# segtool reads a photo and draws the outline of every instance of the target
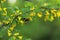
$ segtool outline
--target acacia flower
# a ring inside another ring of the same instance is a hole
[[[4,11],[8,10],[6,9],[8,8],[3,8]]]
[[[19,10],[16,10],[17,13],[19,13]]]
[[[18,36],[19,39],[22,40],[23,36]]]
[[[21,14],[22,14],[22,12],[18,13]]]
[[[16,24],[12,24],[12,26],[10,28],[11,31],[13,31],[15,26],[16,26]]]
[[[51,11],[51,12],[54,16],[55,18],[57,16],[55,12],[58,11],[54,9],[52,10]]]
[[[40,12],[41,13],[37,13],[37,16],[41,18],[42,17],[42,13]]]
[[[20,34],[18,32],[14,34],[14,36],[18,36]]]
[[[7,24],[11,22],[7,20],[3,20],[3,23]]]
[[[8,36],[11,36],[12,34],[10,30],[8,30]]]
[[[21,20],[21,18],[22,17],[18,16],[18,20]]]
[[[29,17],[30,21],[32,21],[32,17]]]
[[[46,22],[48,20],[49,16],[45,16],[44,21]]]
[[[48,10],[46,10],[46,14],[45,15],[49,16],[50,12],[49,14]]]
[[[57,12],[57,16],[59,19],[60,15],[60,11]]]
[[[25,22],[22,20],[18,21],[22,24]]]
[[[37,15],[35,14],[37,13],[34,12],[30,13],[30,15],[31,17]]]
[[[54,16],[51,16],[50,19],[51,23],[54,19]]]

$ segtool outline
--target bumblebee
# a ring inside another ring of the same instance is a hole
[[[26,21],[24,22],[30,21],[30,18],[22,18],[21,20]]]

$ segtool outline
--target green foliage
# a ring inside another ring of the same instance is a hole
[[[47,0],[49,1],[45,0],[33,0],[29,1],[21,0],[17,0],[16,4],[12,5],[8,3],[8,0],[7,1],[2,3],[2,2],[0,4],[0,23],[1,21],[0,26],[0,40],[13,40],[17,39],[15,40],[20,40],[20,39],[24,40],[49,40],[49,37],[50,39],[51,40],[58,40],[59,39],[60,40],[59,36],[60,38],[60,31],[59,33],[60,29],[60,17],[56,16],[58,17],[54,17],[54,19],[52,22],[51,17],[52,16],[54,15],[51,13],[52,8],[54,10],[58,10],[54,12],[56,13],[57,15],[57,13],[60,9],[58,8],[60,8],[60,4],[59,0]],[[46,14],[46,10],[47,11],[50,13],[48,17],[49,18],[45,23],[44,19]],[[24,21],[27,19],[23,20],[23,18],[30,18],[33,20],[31,21],[32,20],[28,19],[28,21]],[[41,12],[42,12],[42,16],[44,17],[40,18],[41,16],[40,14],[40,16],[36,14],[40,13]],[[8,36],[8,30],[11,31],[11,36]],[[13,26],[11,25],[15,26],[14,29],[9,29]],[[17,36],[13,34],[17,33],[17,35],[19,32],[19,35],[18,35]],[[30,15],[31,13],[35,15],[31,16]],[[18,36],[22,36],[24,36],[19,38],[21,39],[18,38]],[[4,9],[5,7],[6,9],[7,10]],[[51,39],[50,36],[52,37]],[[3,1],[1,0],[0,0],[0,1]],[[7,12],[7,16],[6,14]],[[15,36],[15,39],[14,38]]]

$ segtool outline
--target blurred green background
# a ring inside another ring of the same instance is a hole
[[[39,18],[38,16],[34,16],[32,17],[32,21],[28,21],[27,23],[25,23],[22,25],[21,23],[18,23],[19,21],[18,21],[18,18],[15,18],[12,22],[9,23],[9,24],[5,24],[3,23],[0,25],[0,40],[60,40],[60,18],[57,17],[54,19],[54,21],[51,22],[48,20],[46,22],[44,21],[45,12],[46,10],[50,10],[50,9],[56,9],[57,11],[56,12],[59,10],[60,10],[60,0],[15,0],[16,2],[13,1],[13,0],[11,0],[11,2],[9,2],[9,0],[0,0],[0,10],[1,10],[1,7],[2,9],[7,8],[7,16],[2,16],[3,13],[6,13],[4,10],[0,11],[0,22],[2,22],[3,20],[8,20],[10,18],[13,19],[15,16],[11,16],[11,14],[15,14],[16,10],[18,11],[18,13],[16,13],[17,16],[19,14],[19,12],[22,12],[22,15],[19,16],[23,18],[28,18],[28,17],[31,17],[29,15],[31,12],[35,12],[36,15],[38,12],[42,12],[43,13],[43,17],[42,18]],[[13,38],[13,35],[9,37],[7,31],[8,31],[12,24],[16,24],[16,26],[12,32],[12,34],[16,33],[16,32],[19,32],[19,35],[23,36],[23,38],[22,39],[18,39],[17,36],[16,39]],[[32,11],[30,11],[30,8],[35,7],[35,10]],[[5,27],[2,27],[5,26]],[[45,8],[47,8],[45,9]],[[17,20],[17,21],[16,20]],[[4,24],[4,25],[3,25]]]

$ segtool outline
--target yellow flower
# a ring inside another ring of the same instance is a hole
[[[12,21],[14,19],[8,18],[9,21]]]
[[[7,13],[7,8],[3,8],[4,12]]]
[[[14,27],[10,27],[10,30],[13,31],[14,29]]]
[[[18,36],[19,39],[22,40],[23,36]]]
[[[51,15],[50,21],[52,22],[54,19],[53,15],[52,17]]]
[[[22,17],[18,16],[18,20],[21,20],[21,18]]]
[[[35,14],[37,13],[34,12],[30,13],[30,16],[35,16]]]
[[[0,6],[0,11],[2,11],[2,8]]]
[[[11,32],[9,29],[8,32]]]
[[[58,11],[54,9],[52,10],[51,11],[51,12],[54,16],[55,18],[57,16],[55,12]]]
[[[9,33],[8,31],[8,36],[11,36],[12,34],[13,33]]]
[[[58,10],[53,9],[52,11],[51,9],[51,13],[54,13]]]
[[[60,17],[60,11],[57,12],[57,17]]]
[[[37,16],[41,18],[42,17],[42,13],[37,13]]]
[[[47,11],[49,10],[46,10],[46,15],[47,15],[51,14]]]
[[[11,36],[12,34],[10,30],[8,30],[8,36]]]
[[[25,22],[21,20],[19,22],[22,24]]]
[[[19,10],[16,10],[17,13],[19,13]]]
[[[5,12],[7,8],[3,8],[3,9]]]
[[[16,25],[17,24],[12,24],[12,27],[15,27]]]
[[[15,33],[14,36],[18,36],[19,34],[20,33]]]
[[[32,17],[29,17],[30,21],[32,21]]]
[[[12,26],[10,28],[11,31],[13,31],[15,26],[16,26],[16,24],[12,24]]]
[[[8,24],[10,21],[3,20],[3,23]]]
[[[21,14],[22,14],[22,12],[18,13]]]
[[[36,7],[32,7],[31,9],[30,7],[30,10],[34,10],[35,8]]]
[[[46,12],[45,16],[44,21],[47,21],[49,18],[49,14],[50,14],[47,9]]]
[[[46,22],[48,20],[49,16],[45,16],[44,21]]]

